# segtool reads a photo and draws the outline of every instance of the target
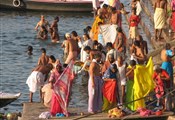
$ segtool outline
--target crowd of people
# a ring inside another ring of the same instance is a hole
[[[38,65],[33,70],[26,83],[28,84],[30,93],[30,102],[33,102],[33,92],[34,94],[39,86],[40,88],[40,97],[42,102],[44,100],[44,106],[51,108],[50,111],[52,115],[56,115],[56,113],[63,113],[58,101],[53,90],[54,84],[59,78],[63,71],[72,60],[76,61],[76,60],[80,61],[84,64],[80,71],[76,72],[80,74],[83,72],[88,72],[87,76],[88,80],[88,113],[94,113],[108,110],[117,106],[125,106],[132,111],[136,110],[140,107],[146,107],[143,105],[139,105],[135,106],[132,101],[136,99],[134,91],[138,88],[134,88],[136,81],[138,85],[143,83],[143,77],[138,78],[137,74],[149,75],[150,81],[145,82],[145,86],[153,90],[150,86],[154,86],[155,94],[157,98],[157,106],[164,105],[164,109],[168,109],[162,97],[164,95],[173,87],[173,63],[172,58],[175,54],[175,48],[171,47],[167,42],[161,53],[161,60],[163,61],[161,65],[157,65],[151,66],[152,59],[147,57],[148,51],[148,46],[146,42],[139,33],[138,26],[141,19],[140,13],[142,9],[138,0],[132,0],[131,5],[131,14],[129,20],[129,40],[123,32],[122,23],[122,14],[128,14],[123,5],[119,0],[115,0],[115,2],[111,4],[105,4],[101,7],[93,4],[95,12],[93,27],[87,26],[84,30],[83,37],[80,37],[75,30],[65,34],[64,40],[61,46],[64,48],[64,55],[63,59],[64,63],[62,63],[52,55],[48,56],[45,48],[41,48],[42,54],[38,61]],[[59,21],[59,17],[55,18],[51,27],[42,14],[41,19],[35,28],[37,30],[39,26],[38,38],[43,40],[48,38],[48,31],[51,31],[51,40],[55,42],[59,41],[58,27],[57,22]],[[117,34],[114,42],[106,42],[106,43],[100,30],[101,26],[106,25],[106,24],[115,25]],[[155,6],[156,9],[155,14],[159,13],[158,8],[162,10],[165,6],[166,0],[157,0]],[[160,39],[161,31],[158,36],[157,33],[160,28],[156,27],[155,35],[155,39]],[[29,45],[27,54],[32,55],[33,48]],[[139,73],[142,69],[146,70]],[[139,90],[141,89],[142,85],[140,85]],[[156,83],[155,87],[152,83]],[[84,69],[88,67],[88,70]],[[147,71],[148,68],[151,71]],[[43,84],[47,81],[47,84]],[[152,84],[147,84],[149,82]]]

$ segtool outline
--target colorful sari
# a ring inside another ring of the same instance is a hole
[[[116,98],[116,95],[117,81],[113,81],[112,80],[108,81],[105,81],[105,82],[102,89],[103,97],[103,109],[101,110],[105,111],[103,110],[108,110],[114,107],[115,107],[117,101],[116,100],[117,96]]]
[[[134,109],[134,102],[130,103],[128,102],[130,102],[134,100],[134,88],[133,90],[134,81],[132,80],[128,80],[126,83],[126,101],[125,99],[126,103],[128,103],[130,104],[126,104],[126,107],[133,111]]]
[[[67,109],[69,101],[69,97],[71,89],[72,81],[74,79],[74,75],[73,70],[74,61],[71,61],[60,76],[56,81],[54,85],[53,94],[52,98],[51,109],[50,111],[52,115],[55,115],[57,113],[62,113],[67,116],[68,116],[68,112]]]
[[[98,40],[98,34],[99,32],[98,27],[98,23],[101,22],[103,23],[103,20],[98,16],[97,16],[94,21],[92,26],[92,30],[90,31],[94,34],[91,36],[94,36],[90,39],[94,40]]]
[[[103,105],[102,109],[103,111],[108,110],[114,107],[115,107],[115,106],[117,102],[117,84],[116,77],[116,73],[114,73],[110,72],[109,68],[111,67],[111,63],[108,61],[106,61],[103,66],[102,71],[103,75],[104,73],[103,78],[108,80],[110,81],[105,81],[102,88],[103,98]],[[109,76],[109,78],[104,77],[106,76]],[[106,74],[110,74],[111,75],[106,75]]]

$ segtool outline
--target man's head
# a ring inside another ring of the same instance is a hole
[[[41,15],[41,19],[42,21],[45,20],[44,15]]]
[[[122,28],[121,27],[117,27],[116,31],[117,29],[117,32],[122,33]]]
[[[65,35],[65,39],[67,39],[71,38],[71,37],[70,33],[66,33]]]
[[[136,15],[136,8],[132,8],[132,15]]]
[[[162,72],[161,71],[161,69],[160,65],[154,65],[153,70],[158,73]]]
[[[41,48],[41,52],[44,53],[46,53],[46,49],[45,48]]]
[[[123,60],[122,56],[118,56],[117,59],[118,63],[122,63],[123,61]]]
[[[31,52],[33,51],[33,47],[32,46],[28,46],[28,51]]]
[[[136,65],[136,61],[134,60],[130,60],[129,65],[130,63],[131,68],[132,67]]]
[[[112,7],[112,13],[115,14],[116,12],[116,7]]]
[[[56,20],[58,23],[59,21],[59,17],[57,16],[53,19]]]
[[[108,7],[107,3],[106,5],[105,3],[102,7],[102,8],[107,9]]]
[[[55,63],[56,62],[56,58],[52,55],[50,55],[49,58],[49,63]]]
[[[114,56],[113,54],[109,54],[108,56],[108,60],[111,64],[112,63],[115,61]]]
[[[97,39],[96,41],[95,39],[93,42],[93,49],[97,49],[98,43]]]
[[[79,36],[78,35],[76,31],[72,31],[71,34],[72,38]]]
[[[83,39],[86,40],[90,39],[89,35],[85,33],[84,35],[83,33]]]
[[[137,41],[143,41],[143,39],[141,35],[137,35],[136,38]]]
[[[134,46],[139,47],[140,47],[140,41],[136,41],[138,40],[134,41]]]
[[[171,49],[171,45],[168,43],[165,44],[165,49],[167,50]]]
[[[28,54],[28,55],[32,55],[33,53],[32,54],[33,48],[32,46],[28,46],[28,52],[27,50]]]
[[[108,42],[106,45],[106,47],[107,51],[111,50],[113,47],[111,42]]]
[[[100,43],[97,45],[97,50],[100,51],[102,51],[103,47]]]
[[[83,50],[88,54],[90,53],[91,49],[89,46],[85,46]]]

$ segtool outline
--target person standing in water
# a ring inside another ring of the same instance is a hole
[[[51,38],[52,42],[56,43],[59,42],[60,39],[58,31],[58,27],[59,17],[58,16],[56,17],[55,18],[52,24],[51,25],[50,30],[51,34]]]
[[[45,19],[44,15],[41,15],[41,19],[37,24],[35,28],[36,31],[38,31],[38,28],[39,26],[41,31],[41,26],[44,26],[48,31],[49,26],[50,26],[48,21],[46,20]]]

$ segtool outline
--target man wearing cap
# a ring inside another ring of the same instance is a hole
[[[66,33],[64,37],[65,37],[65,39],[62,44],[61,47],[64,48],[63,57],[63,61],[65,62],[67,58],[69,51],[68,42],[68,38],[69,40],[71,36],[70,33]]]
[[[75,31],[71,31],[73,32],[70,34],[72,34],[71,38],[68,39],[68,48],[69,50],[67,58],[65,62],[64,67],[68,66],[66,65],[69,64],[71,60],[76,60],[78,52],[78,48],[79,50],[78,45],[78,41],[76,39],[78,36],[76,32]]]
[[[173,66],[171,60],[172,62],[171,58],[175,55],[174,53],[175,51],[171,50],[171,45],[168,43],[166,43],[165,47],[161,52],[161,58],[163,62],[162,63],[161,68],[167,71],[170,77],[170,82],[169,87],[171,87],[172,89],[173,85]]]

